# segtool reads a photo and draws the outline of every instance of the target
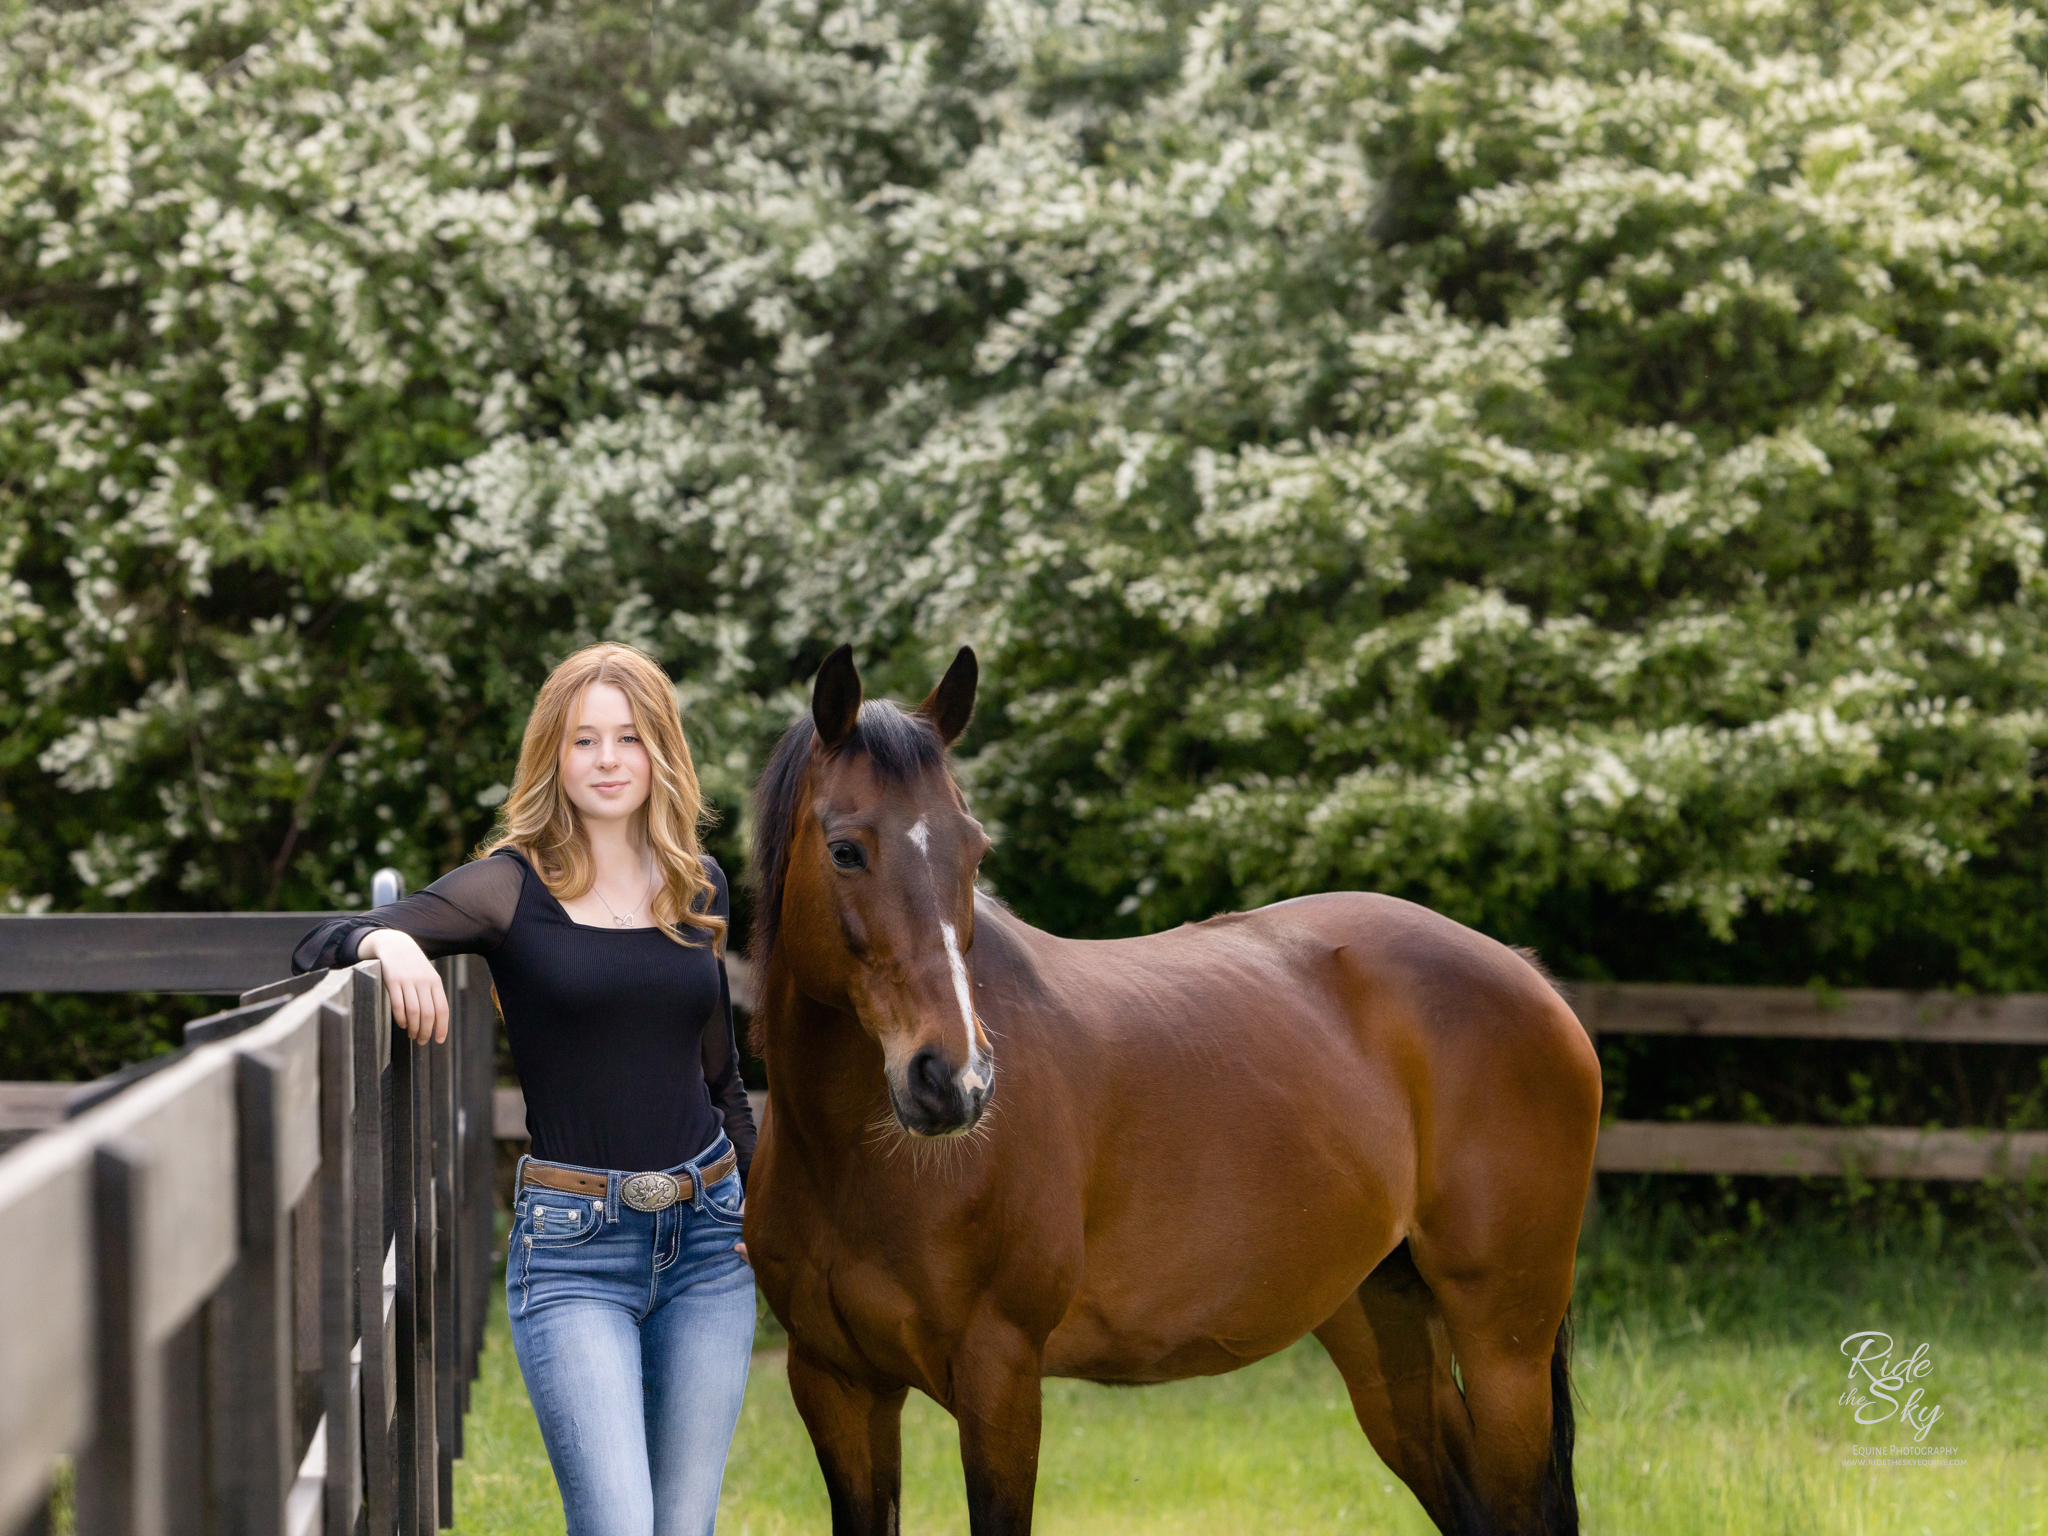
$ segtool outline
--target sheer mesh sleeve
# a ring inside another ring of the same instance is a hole
[[[743,1185],[747,1181],[757,1136],[740,1068],[725,960],[718,959],[719,999],[714,1017],[707,1021],[702,1034],[702,1063],[713,1106],[722,1117],[726,1134],[736,1150]],[[706,854],[703,858],[714,884],[713,914],[730,920],[730,901],[726,878],[715,860]]]
[[[379,928],[391,928],[412,936],[430,959],[457,953],[491,954],[499,946],[516,913],[524,876],[520,861],[510,856],[494,856],[464,864],[418,893],[369,913],[329,919],[309,932],[294,952],[294,973],[356,964],[362,935]]]

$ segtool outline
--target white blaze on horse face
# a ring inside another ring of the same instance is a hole
[[[921,817],[910,829],[907,835],[922,855],[929,859],[929,828],[925,818]]]
[[[940,926],[956,995],[962,1014],[968,1042],[968,1063],[961,1075],[961,1082],[971,1091],[985,1090],[988,1085],[984,1062],[980,1050],[969,981],[955,926],[949,922],[941,921]]]

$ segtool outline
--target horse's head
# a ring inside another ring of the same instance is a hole
[[[757,865],[780,874],[762,889],[771,942],[801,994],[852,1014],[881,1047],[891,1104],[903,1129],[920,1136],[960,1135],[976,1126],[993,1088],[991,1047],[975,1011],[967,960],[974,938],[975,873],[989,843],[945,765],[946,750],[965,728],[973,707],[978,672],[973,652],[963,647],[937,687],[914,712],[882,700],[865,703],[850,646],[829,655],[816,677],[810,718],[787,734],[762,784]]]

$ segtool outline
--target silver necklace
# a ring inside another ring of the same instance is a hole
[[[600,900],[611,914],[614,925],[621,928],[630,928],[636,926],[635,921],[636,911],[629,911],[622,915],[609,903],[595,877],[593,877],[592,890],[599,895]],[[643,901],[652,886],[654,877],[650,874],[647,885],[643,889]]]

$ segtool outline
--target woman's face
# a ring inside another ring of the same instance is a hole
[[[638,813],[648,800],[651,784],[651,764],[625,694],[615,686],[599,682],[587,688],[572,715],[561,767],[562,780],[570,801],[582,817],[603,821],[626,819]]]

